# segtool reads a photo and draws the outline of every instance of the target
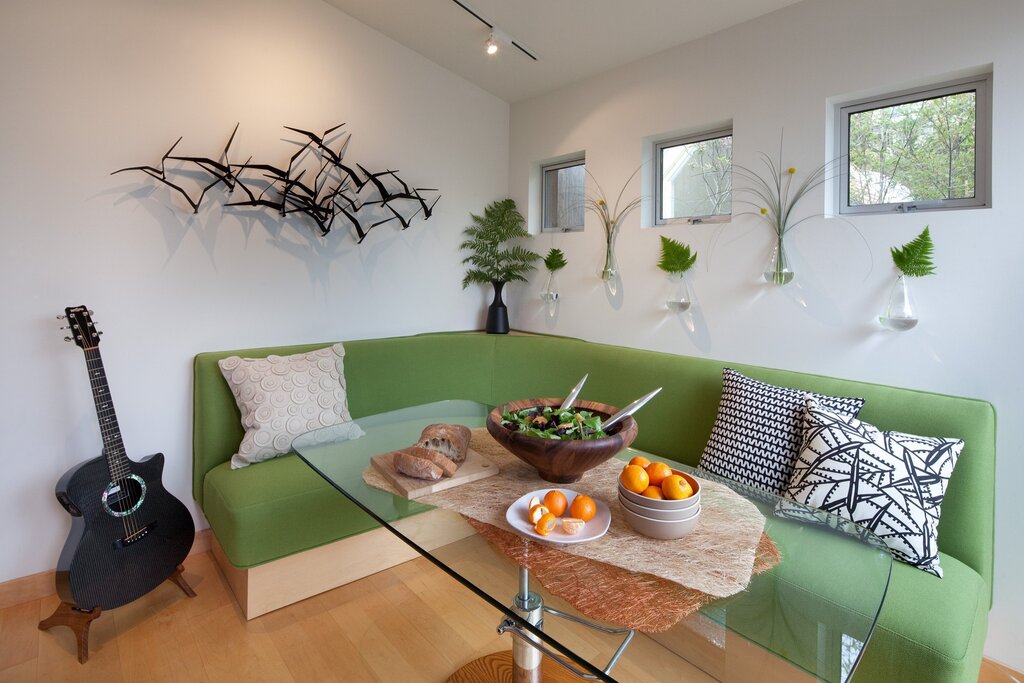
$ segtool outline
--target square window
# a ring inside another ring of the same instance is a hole
[[[983,77],[837,106],[840,164],[837,176],[840,213],[867,213],[985,207],[990,205],[989,183],[990,165],[990,79]]]
[[[661,142],[655,145],[655,159],[658,167],[655,177],[656,224],[684,220],[699,222],[725,219],[731,215],[732,167],[732,130],[705,133]]]
[[[543,231],[550,232],[583,231],[585,212],[585,162],[582,158],[541,167],[542,183]]]

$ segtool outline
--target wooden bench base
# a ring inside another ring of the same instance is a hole
[[[211,546],[213,555],[247,620],[419,557],[419,553],[386,529],[378,528],[348,538],[249,568],[239,568],[230,563],[214,531]],[[440,509],[434,509],[391,523],[394,527],[428,551],[473,535],[474,531],[459,514]]]

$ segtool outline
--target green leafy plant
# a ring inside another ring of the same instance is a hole
[[[535,269],[534,262],[541,258],[538,254],[518,244],[502,249],[504,244],[512,240],[530,238],[524,226],[526,222],[511,198],[493,202],[485,208],[483,216],[471,214],[472,224],[462,232],[467,238],[458,248],[471,252],[462,262],[470,266],[462,282],[463,290],[471,284],[497,282],[526,281],[525,274]]]
[[[552,273],[565,267],[567,264],[564,254],[559,248],[552,248],[544,258],[543,261],[546,268]]]
[[[697,258],[697,253],[691,251],[689,245],[684,244],[665,236],[661,236],[661,257],[656,266],[669,274],[681,274],[693,267]]]
[[[894,264],[902,274],[911,277],[921,277],[934,274],[936,269],[932,260],[934,248],[930,235],[929,226],[926,226],[922,233],[913,240],[900,247],[891,247],[891,253]]]

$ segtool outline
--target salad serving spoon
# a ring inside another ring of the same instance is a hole
[[[568,394],[559,409],[560,413],[569,409],[580,393],[589,376],[589,372],[583,376],[583,377]]]
[[[604,432],[610,427],[636,412],[662,390],[662,386],[645,395],[634,401],[602,423],[601,428]]]

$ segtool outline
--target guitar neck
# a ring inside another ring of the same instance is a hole
[[[124,447],[99,348],[94,346],[84,348],[86,362],[106,458],[112,481],[117,481],[129,475],[131,471]]]

